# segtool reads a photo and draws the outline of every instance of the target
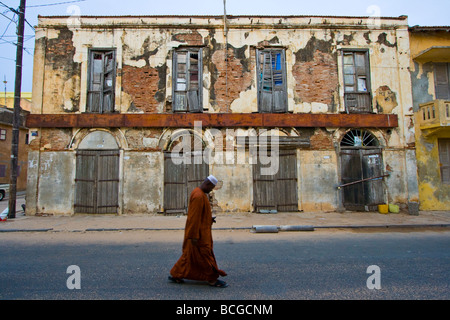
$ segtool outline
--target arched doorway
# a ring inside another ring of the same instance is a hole
[[[264,213],[287,212],[294,212],[298,211],[297,150],[295,146],[289,145],[283,145],[281,142],[283,138],[290,138],[288,133],[277,129],[271,129],[273,130],[263,131],[267,139],[267,145],[258,143],[256,162],[253,167],[253,203],[254,211]],[[275,149],[270,148],[270,135],[278,135],[278,141]],[[266,147],[265,152],[260,154],[260,146]],[[268,156],[265,161],[261,161],[264,155]],[[266,170],[271,167],[277,170]],[[278,162],[274,167],[274,161]]]
[[[117,213],[119,205],[119,172],[120,154],[119,147],[113,135],[105,131],[93,131],[86,136],[79,144],[76,155],[75,203],[74,208],[75,213]]]
[[[343,206],[348,210],[361,211],[369,211],[376,210],[377,205],[385,202],[385,190],[383,180],[384,176],[383,167],[382,150],[378,140],[370,131],[359,129],[354,129],[347,132],[343,137],[340,143],[341,189]]]
[[[172,134],[166,152],[164,152],[164,213],[171,214],[177,213],[186,214],[188,207],[189,197],[192,190],[199,186],[209,174],[209,166],[203,156],[205,144],[200,136],[189,130],[181,130]]]

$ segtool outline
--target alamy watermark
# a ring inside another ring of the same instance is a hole
[[[202,121],[194,121],[194,133],[186,130],[180,135],[181,141],[173,146],[171,154],[171,158],[174,164],[178,165],[183,164],[199,164],[203,162],[207,164],[261,164],[261,175],[274,175],[278,172],[279,166],[279,136],[266,129],[261,129],[257,131],[250,130],[247,136],[236,136],[236,129],[225,129],[225,138],[222,131],[211,127],[203,132]],[[172,142],[180,137],[172,137]],[[246,151],[248,148],[248,155]],[[206,146],[202,143],[205,142]]]
[[[67,268],[66,272],[67,274],[71,274],[68,278],[66,282],[66,284],[67,288],[71,290],[76,289],[81,289],[81,271],[79,266],[75,265],[71,265]]]
[[[70,18],[69,16],[66,21],[68,27],[74,27],[76,28],[81,26],[81,18],[80,20],[81,14],[81,9],[79,6],[75,5],[71,5],[66,9],[66,13],[70,14]]]
[[[366,10],[366,14],[367,12],[370,16],[370,17],[367,22],[368,27],[371,28],[380,28],[381,26],[381,8],[377,5],[370,5]]]
[[[381,289],[381,270],[379,266],[375,265],[372,265],[367,268],[366,273],[371,274],[367,279],[366,284],[367,288],[371,290],[376,289],[378,290]]]

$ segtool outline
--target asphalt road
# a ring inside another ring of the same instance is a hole
[[[230,287],[222,289],[213,288],[201,282],[188,281],[181,285],[169,283],[167,277],[170,269],[180,256],[182,232],[173,231],[130,231],[125,232],[69,233],[0,233],[0,299],[69,299],[164,299],[171,300],[212,299],[216,300],[335,299],[341,300],[354,299],[392,300],[397,299],[450,299],[450,232],[383,232],[379,233],[333,232],[317,231],[292,233],[288,236],[280,237],[276,234],[251,234],[247,231],[216,231],[215,252],[219,267],[229,273],[225,279]],[[366,282],[370,276],[378,276],[372,283],[380,283],[381,289],[369,289]],[[367,273],[367,268],[374,265],[379,267],[379,273]],[[79,272],[68,271],[68,267],[74,265],[79,267]],[[80,288],[68,289],[68,279],[72,285],[79,284]]]

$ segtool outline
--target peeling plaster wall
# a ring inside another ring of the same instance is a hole
[[[75,154],[72,152],[41,152],[39,160],[32,159],[36,157],[32,154],[30,158],[33,162],[28,165],[33,166],[37,165],[39,170],[39,174],[36,185],[39,191],[37,199],[34,196],[30,203],[27,198],[27,213],[36,210],[35,213],[44,214],[56,214],[69,215],[73,213],[74,196],[75,162]],[[28,208],[29,204],[33,204],[33,199],[35,202],[35,207]],[[27,190],[27,197],[29,193]]]
[[[311,211],[335,211],[339,206],[338,199],[339,195],[336,187],[338,184],[337,159],[336,154],[333,150],[325,151],[320,150],[314,151],[302,151],[299,152],[299,158],[300,168],[299,179],[301,194],[301,209],[306,212]]]
[[[123,214],[127,214],[153,212],[158,212],[162,209],[163,185],[163,179],[164,175],[163,168],[163,157],[162,153],[150,152],[125,152],[124,157],[123,204]]]
[[[431,61],[428,59],[422,60],[421,58],[415,59],[420,53],[432,47],[446,47],[450,46],[450,35],[446,32],[431,32],[411,32],[410,36],[411,50],[411,60],[410,62],[412,89],[413,96],[416,128],[415,133],[417,170],[418,176],[419,204],[420,210],[447,210],[450,206],[450,186],[441,182],[439,151],[439,146],[438,142],[439,138],[450,138],[450,130],[448,127],[431,134],[426,130],[422,130],[420,126],[422,114],[419,110],[421,104],[436,100],[434,76],[434,62],[444,62],[442,61]],[[447,63],[450,58],[447,58]]]
[[[137,20],[117,17],[91,19],[81,17],[82,28],[68,28],[66,19],[40,17],[36,35],[36,55],[38,60],[44,55],[44,64],[35,66],[35,79],[40,78],[43,84],[35,84],[38,92],[43,85],[43,97],[34,100],[36,110],[44,113],[85,112],[87,89],[88,48],[115,48],[117,61],[115,110],[119,112],[143,112],[158,113],[171,111],[172,63],[173,49],[184,46],[200,46],[204,48],[203,85],[204,109],[210,112],[257,112],[256,98],[256,68],[255,49],[264,47],[285,48],[288,98],[288,110],[295,112],[319,113],[344,111],[341,48],[370,49],[371,78],[374,112],[401,114],[411,107],[411,99],[407,94],[409,87],[409,43],[407,27],[401,20],[391,20],[385,29],[361,28],[361,20],[344,18],[320,19],[285,18],[280,20],[269,18],[231,18],[226,44],[220,18],[200,18],[191,20],[185,29],[178,24],[183,18],[160,17]],[[275,29],[271,23],[275,21],[279,27]]]

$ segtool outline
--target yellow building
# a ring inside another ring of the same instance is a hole
[[[420,27],[416,26],[410,28],[411,67],[412,88],[416,128],[415,132],[416,140],[416,150],[418,174],[420,210],[448,210],[450,206],[450,80],[450,26],[442,27]]]

